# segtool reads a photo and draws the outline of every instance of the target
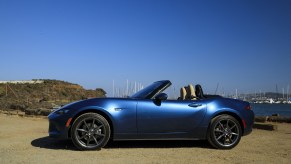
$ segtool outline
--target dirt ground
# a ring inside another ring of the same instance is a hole
[[[214,149],[205,141],[134,141],[112,142],[107,146],[99,151],[80,151],[76,150],[70,141],[59,141],[48,138],[48,123],[47,119],[41,118],[30,118],[0,114],[0,164],[23,163],[112,163],[192,163],[280,163],[291,163],[291,124],[278,124],[278,131],[269,131],[254,129],[250,135],[242,137],[241,141],[238,146],[231,150],[218,150]]]

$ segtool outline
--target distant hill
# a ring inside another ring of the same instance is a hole
[[[19,110],[24,111],[30,109],[37,109],[42,108],[49,109],[69,103],[75,101],[89,98],[98,97],[105,97],[106,92],[102,89],[98,88],[94,90],[86,90],[80,85],[58,80],[41,79],[37,80],[31,80],[33,81],[37,81],[36,83],[24,81],[23,83],[19,82],[7,82],[3,81],[0,84],[0,110]]]

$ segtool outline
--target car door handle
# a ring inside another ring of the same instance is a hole
[[[194,108],[202,106],[202,104],[192,103],[187,106],[191,107],[195,107]]]
[[[120,111],[126,109],[124,108],[114,108],[115,111]]]

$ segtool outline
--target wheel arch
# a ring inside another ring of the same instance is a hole
[[[243,135],[244,133],[244,126],[243,121],[239,115],[233,112],[227,111],[222,111],[224,112],[220,112],[215,114],[211,117],[211,121],[209,123],[208,129],[209,129],[211,122],[214,118],[220,115],[229,115],[233,117],[239,122],[242,132]]]
[[[108,121],[110,127],[111,135],[110,133],[110,138],[113,138],[114,130],[113,124],[112,120],[107,113],[101,110],[97,109],[93,109],[89,108],[91,109],[86,109],[81,111],[78,113],[73,117],[71,122],[70,123],[70,127],[68,131],[68,138],[71,138],[71,129],[73,124],[78,117],[86,113],[94,113],[98,114],[102,116]]]

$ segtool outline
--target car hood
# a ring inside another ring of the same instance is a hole
[[[135,101],[137,100],[130,98],[90,98],[92,99],[88,99],[75,102],[66,105],[62,108],[73,109],[75,109],[88,108],[92,107],[97,108],[107,109],[108,105],[121,104],[125,104],[126,106],[126,102]]]

